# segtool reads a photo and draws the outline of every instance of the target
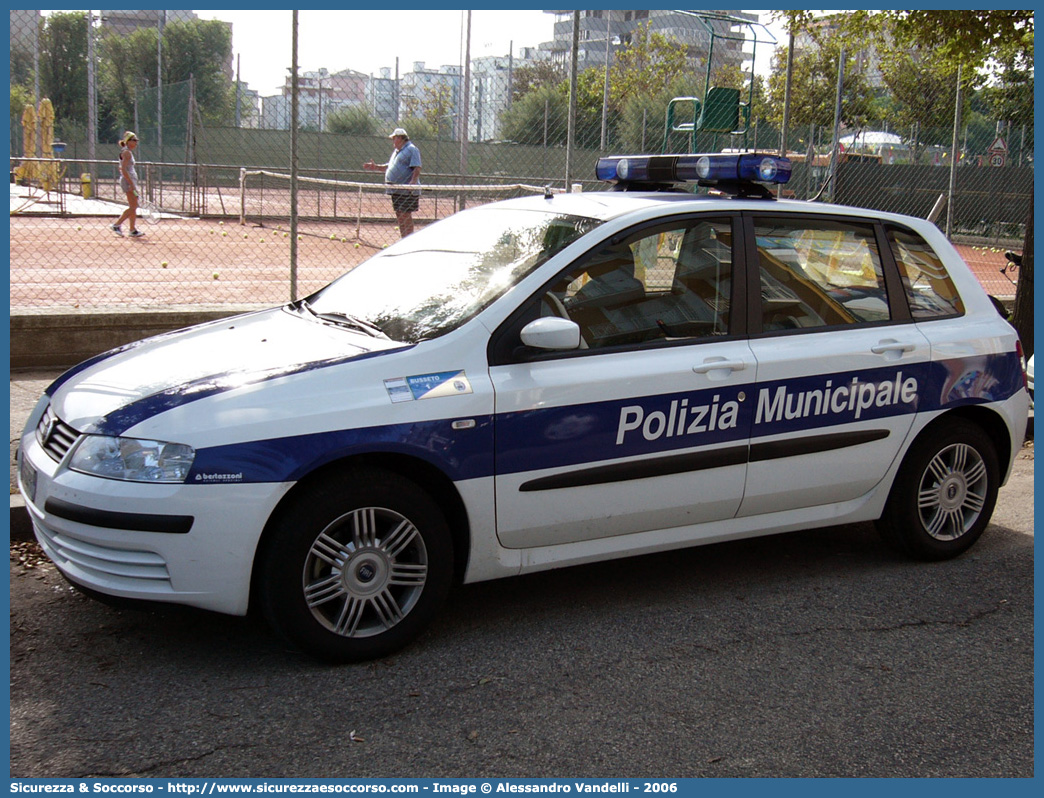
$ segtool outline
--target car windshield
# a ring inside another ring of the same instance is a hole
[[[369,325],[395,341],[412,343],[446,334],[468,320],[552,256],[601,223],[598,219],[561,214],[548,211],[487,206],[463,211],[416,232],[363,263],[312,296],[302,306],[322,318],[342,317]]]

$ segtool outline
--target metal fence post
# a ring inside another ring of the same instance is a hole
[[[240,225],[243,226],[246,224],[245,214],[246,194],[246,189],[245,185],[246,177],[246,169],[242,166],[239,171],[240,199]]]
[[[954,211],[956,188],[956,171],[959,160],[958,148],[959,144],[959,134],[961,122],[961,108],[963,99],[962,86],[962,66],[958,64],[956,94],[951,152],[951,164],[949,180],[947,210],[945,233],[947,238],[951,238],[954,215]]]
[[[830,186],[829,195],[830,200],[834,201],[836,197],[836,178],[839,156],[839,141],[843,94],[845,48],[843,43],[840,48],[837,81],[835,112],[833,134],[833,140],[827,184]]]
[[[463,100],[460,120],[460,156],[459,171],[461,176],[461,183],[465,182],[463,176],[468,174],[468,165],[467,161],[470,117],[470,70],[471,22],[471,12],[470,9],[467,13],[467,26],[463,83]]]

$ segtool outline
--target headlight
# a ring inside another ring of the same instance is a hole
[[[188,445],[158,441],[95,435],[87,435],[80,441],[69,462],[71,470],[107,478],[138,482],[183,483],[194,461],[194,449]]]

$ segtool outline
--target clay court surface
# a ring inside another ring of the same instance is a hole
[[[138,224],[146,236],[140,239],[116,236],[108,227],[114,219],[94,217],[74,219],[11,217],[10,290],[11,309],[56,306],[88,309],[92,306],[230,304],[279,304],[290,299],[290,225],[275,223],[270,227],[238,224],[238,220],[163,219],[158,225]],[[356,236],[356,223],[309,225],[299,230],[297,296],[304,296],[335,278],[399,237],[393,224],[362,224]]]
[[[290,225],[284,220],[240,225],[238,218],[215,219],[165,218],[157,225],[140,224],[144,239],[119,238],[108,228],[114,218],[105,216],[62,218],[38,216],[11,216],[10,301],[12,310],[44,308],[80,309],[144,306],[279,304],[290,299]],[[399,238],[394,224],[350,220],[339,222],[303,222],[299,227],[297,297],[304,297]],[[957,247],[988,292],[1000,297],[1014,296],[1016,286],[1000,271],[1006,264],[1002,249],[961,245]]]

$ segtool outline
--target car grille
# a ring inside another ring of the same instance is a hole
[[[79,433],[56,416],[49,405],[38,423],[36,430],[37,441],[50,457],[59,462],[62,460],[79,438]]]

